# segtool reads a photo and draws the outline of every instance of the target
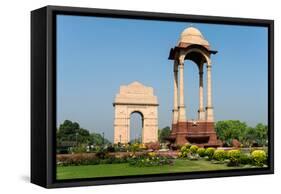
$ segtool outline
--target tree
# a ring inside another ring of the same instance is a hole
[[[215,129],[220,140],[224,141],[226,145],[231,146],[232,140],[235,139],[242,141],[245,134],[245,132],[247,128],[247,124],[238,120],[228,120],[224,121],[218,121],[215,126]]]
[[[73,122],[69,120],[65,120],[59,127],[59,128],[57,131],[57,141],[58,143],[65,142],[74,142],[78,144],[88,144],[90,141],[90,132],[86,129],[80,128],[80,126],[77,122]]]
[[[256,133],[255,128],[251,127],[248,127],[246,130],[246,131],[242,140],[243,145],[247,147],[252,146],[256,141]]]
[[[255,145],[262,146],[266,146],[268,142],[268,129],[266,125],[260,123],[253,127],[248,127],[248,130],[247,128],[246,133],[243,140],[243,144],[245,144],[247,146],[251,146],[257,144]]]
[[[262,146],[266,146],[268,143],[268,129],[267,125],[265,125],[260,123],[258,124],[257,124],[255,128],[257,136],[257,141],[258,145]]]
[[[162,128],[164,129],[159,129],[158,132],[158,141],[161,143],[167,141],[167,140],[165,139],[169,137],[171,132],[170,127],[166,126],[168,127]]]

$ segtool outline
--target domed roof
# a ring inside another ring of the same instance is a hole
[[[197,29],[193,27],[189,27],[185,29],[181,34],[181,36],[201,36],[202,38],[202,36],[201,32]]]
[[[209,47],[210,46],[207,40],[205,40],[201,32],[196,28],[192,27],[187,27],[189,28],[184,29],[180,36],[179,42],[178,44],[180,47],[181,43],[195,44]]]

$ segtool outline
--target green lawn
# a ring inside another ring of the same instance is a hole
[[[219,170],[223,170],[232,169],[236,167],[228,167],[224,164],[214,164],[209,161],[201,160],[195,161],[176,159],[174,165],[172,166],[169,165],[152,167],[135,167],[131,166],[127,163],[117,164],[101,164],[97,165],[79,166],[68,166],[64,167],[60,166],[57,167],[57,179],[64,179],[83,178],[106,177],[114,176],[131,175],[157,174],[163,173],[184,172],[198,171]],[[241,168],[240,166],[235,168]]]

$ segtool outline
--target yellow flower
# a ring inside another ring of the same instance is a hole
[[[148,155],[150,157],[155,157],[156,155],[156,153],[154,152],[149,152]]]

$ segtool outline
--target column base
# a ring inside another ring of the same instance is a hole
[[[221,146],[221,142],[217,139],[217,136],[214,127],[214,122],[202,121],[188,121],[184,122],[178,122],[177,124],[173,124],[172,127],[172,131],[170,136],[168,139],[170,142],[179,145],[183,145],[187,143],[193,144],[202,147],[217,147]]]

